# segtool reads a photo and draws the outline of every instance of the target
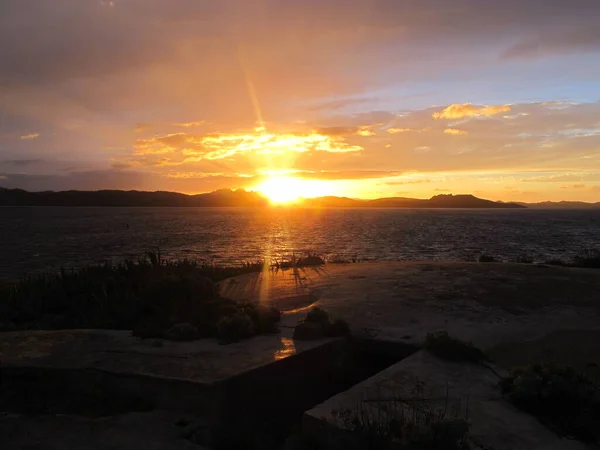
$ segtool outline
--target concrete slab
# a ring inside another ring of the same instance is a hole
[[[332,341],[328,339],[316,341],[296,342],[291,339],[293,329],[283,326],[281,334],[257,336],[251,339],[227,345],[220,345],[215,339],[205,339],[185,342],[137,338],[129,331],[95,330],[24,331],[0,333],[0,359],[3,367],[31,367],[65,369],[90,369],[117,374],[156,377],[166,379],[186,381],[207,385],[221,381],[279,360],[317,347]]]
[[[340,339],[326,339],[318,341],[295,342],[290,338],[293,328],[283,328],[281,335],[260,336],[230,345],[219,345],[214,339],[188,342],[173,342],[157,340],[144,340],[134,337],[128,331],[88,330],[40,331],[0,333],[0,410],[22,413],[71,414],[86,416],[103,416],[126,412],[162,409],[185,412],[206,418],[214,430],[252,410],[255,417],[268,414],[277,402],[288,402],[291,408],[307,408],[311,406],[310,394],[318,380],[331,369],[331,354],[345,343]],[[295,390],[275,391],[272,386],[284,385],[288,381],[295,384]]]
[[[277,303],[277,299],[311,294],[318,298],[315,304],[348,321],[354,331],[365,330],[381,339],[420,343],[428,332],[444,329],[457,338],[473,342],[485,351],[505,342],[521,342],[540,338],[557,331],[570,330],[600,330],[600,273],[596,270],[522,264],[492,263],[373,262],[354,264],[330,264],[319,267],[244,275],[222,284],[223,296]],[[292,311],[287,314],[302,316],[305,311]]]
[[[136,449],[157,450],[203,450],[201,446],[193,444],[187,437],[196,418],[164,411],[154,411],[147,413],[134,413],[102,418],[88,418],[64,415],[58,416],[47,416],[27,417],[14,414],[0,414],[0,447],[4,450],[38,449],[51,450],[124,450]]]
[[[575,450],[588,448],[579,442],[561,439],[532,417],[520,411],[502,399],[498,386],[498,377],[489,369],[479,365],[443,361],[422,350],[304,413],[304,430],[324,437],[328,427],[338,428],[342,425],[332,412],[336,410],[360,410],[374,418],[382,416],[381,411],[389,411],[401,404],[415,404],[414,398],[424,398],[429,406],[452,411],[452,416],[467,418],[471,426],[469,434],[475,448],[501,450],[529,450],[533,449],[556,450]],[[415,394],[414,389],[418,382],[425,383],[421,394]]]

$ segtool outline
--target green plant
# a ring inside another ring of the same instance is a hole
[[[146,337],[160,337],[165,331],[178,323],[192,322],[201,335],[215,336],[217,319],[235,313],[230,309],[236,304],[220,297],[214,283],[233,276],[262,270],[264,264],[255,263],[237,266],[220,266],[187,260],[170,261],[164,258],[156,248],[147,252],[142,258],[115,263],[92,265],[71,270],[64,269],[57,273],[28,275],[17,282],[0,285],[0,331],[24,329],[54,329],[77,328],[138,329]]]
[[[329,313],[325,310],[319,307],[315,307],[310,310],[303,321],[323,324],[329,324],[330,320]]]
[[[288,259],[275,260],[272,262],[271,267],[272,269],[277,270],[293,268],[298,268],[325,265],[325,259],[319,255],[313,252],[308,252],[305,256],[299,257],[293,254]]]
[[[564,267],[569,265],[568,263],[560,259],[555,258],[555,259],[546,260],[545,263],[547,265],[560,266]]]
[[[217,336],[222,343],[232,343],[253,336],[255,333],[254,325],[251,318],[247,314],[237,313],[232,316],[226,317],[222,317],[217,323]]]
[[[443,359],[453,361],[466,361],[476,363],[482,362],[487,359],[484,353],[470,342],[466,342],[450,337],[447,331],[440,331],[433,333],[427,333],[425,341],[424,348],[436,356]]]
[[[576,267],[589,268],[600,268],[600,250],[594,249],[590,249],[582,252],[574,258],[573,263]]]
[[[487,254],[483,254],[479,256],[478,261],[478,262],[483,263],[488,263],[499,262],[491,255]]]
[[[524,264],[532,264],[534,261],[534,259],[527,255],[519,255],[516,260],[517,263]]]
[[[277,324],[281,321],[281,313],[276,307],[246,302],[242,302],[237,305],[237,309],[240,313],[248,316],[252,320],[256,334],[265,333],[274,333],[279,332]]]
[[[308,312],[303,322],[314,324],[320,329],[322,336],[336,337],[343,336],[348,336],[350,333],[350,328],[347,322],[341,319],[338,319],[331,321],[329,314],[326,310],[318,307],[315,307]]]
[[[349,325],[345,320],[341,319],[335,319],[329,326],[328,335],[336,337],[337,336],[346,336],[350,335],[350,329]]]
[[[513,404],[527,412],[534,415],[560,433],[572,436],[587,442],[598,442],[600,438],[600,388],[583,374],[569,367],[563,367],[537,364],[513,370],[509,376],[501,380],[500,385],[503,393]]]
[[[365,400],[359,403],[355,409],[332,410],[332,417],[342,429],[351,433],[346,442],[353,449],[369,449],[376,450],[389,448],[393,442],[395,448],[403,448],[417,450],[463,450],[469,448],[468,439],[469,424],[466,418],[459,417],[459,408],[448,411],[448,393],[445,408],[435,407],[424,395],[426,384],[418,381],[405,399],[402,395],[395,395],[388,399],[379,399],[375,401]]]

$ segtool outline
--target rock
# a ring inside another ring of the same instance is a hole
[[[191,340],[198,339],[199,335],[198,329],[188,322],[176,324],[172,327],[166,331],[165,335],[166,339],[176,341]]]
[[[327,331],[326,327],[324,324],[316,322],[302,322],[295,327],[293,335],[293,340],[314,340],[321,339],[326,337]]]

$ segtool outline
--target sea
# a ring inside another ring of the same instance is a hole
[[[556,258],[566,260],[590,249],[600,249],[600,210],[555,210],[521,209],[494,210],[420,209],[390,209],[194,208],[35,207],[1,207],[0,212],[0,278],[17,278],[33,272],[50,272],[92,264],[141,257],[146,250],[158,248],[164,257],[172,259],[190,259],[218,264],[238,264],[260,260],[275,260],[315,252],[329,259],[372,261],[422,260],[431,261],[472,261],[485,253],[503,261],[512,261],[524,255],[538,262]]]

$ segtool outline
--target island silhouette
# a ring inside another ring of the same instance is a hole
[[[192,195],[173,192],[159,191],[152,192],[146,191],[101,190],[97,191],[77,191],[79,190],[31,192],[19,189],[10,189],[0,188],[0,206],[122,206],[133,207],[137,206],[156,207],[265,207],[271,204],[268,198],[261,194],[253,191],[223,189],[208,193]],[[311,198],[302,198],[290,204],[294,206],[327,208],[338,207],[379,208],[527,208],[522,204],[491,201],[470,195],[441,194],[427,199],[396,197],[373,199],[358,199],[330,196]]]

